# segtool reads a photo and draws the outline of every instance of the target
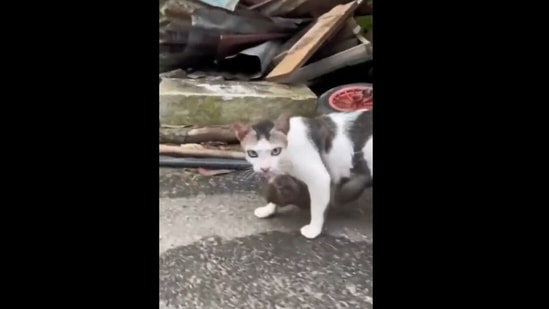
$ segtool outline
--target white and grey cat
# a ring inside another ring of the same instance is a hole
[[[247,127],[239,123],[234,125],[235,133],[246,153],[246,158],[252,165],[255,172],[266,177],[285,174],[290,175],[302,181],[307,185],[310,196],[310,222],[301,228],[301,235],[312,240],[321,234],[325,219],[325,212],[331,200],[331,187],[335,187],[335,199],[339,194],[347,199],[359,195],[373,180],[373,140],[372,111],[361,110],[356,112],[337,113],[311,118],[297,116],[293,118],[284,113],[275,121],[262,121]],[[276,212],[277,204],[269,203],[265,206],[255,209],[255,216],[262,218],[268,217]]]

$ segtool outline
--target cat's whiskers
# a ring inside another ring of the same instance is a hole
[[[247,180],[256,176],[254,175],[256,174],[252,167],[249,168],[244,170],[243,170],[242,174],[243,178]]]

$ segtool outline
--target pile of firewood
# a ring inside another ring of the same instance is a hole
[[[179,157],[202,158],[244,159],[245,157],[231,127],[227,126],[194,127],[188,126],[181,127],[165,126],[161,126],[159,130],[159,154],[164,156]]]

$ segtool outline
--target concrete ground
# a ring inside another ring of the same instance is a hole
[[[258,219],[253,214],[253,209],[266,203],[257,193],[256,180],[241,172],[218,176],[206,177],[178,169],[160,169],[160,233],[159,284],[160,308],[203,308],[207,309],[254,308],[316,308],[372,308],[372,247],[371,190],[367,190],[357,203],[333,210],[329,213],[324,234],[313,240],[308,240],[300,235],[299,228],[308,222],[308,212],[290,208],[270,219]]]

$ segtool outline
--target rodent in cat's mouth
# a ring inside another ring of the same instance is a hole
[[[270,179],[275,176],[276,176],[276,174],[272,172],[268,172],[264,173],[265,172],[262,172],[258,173],[259,176],[264,179]]]

